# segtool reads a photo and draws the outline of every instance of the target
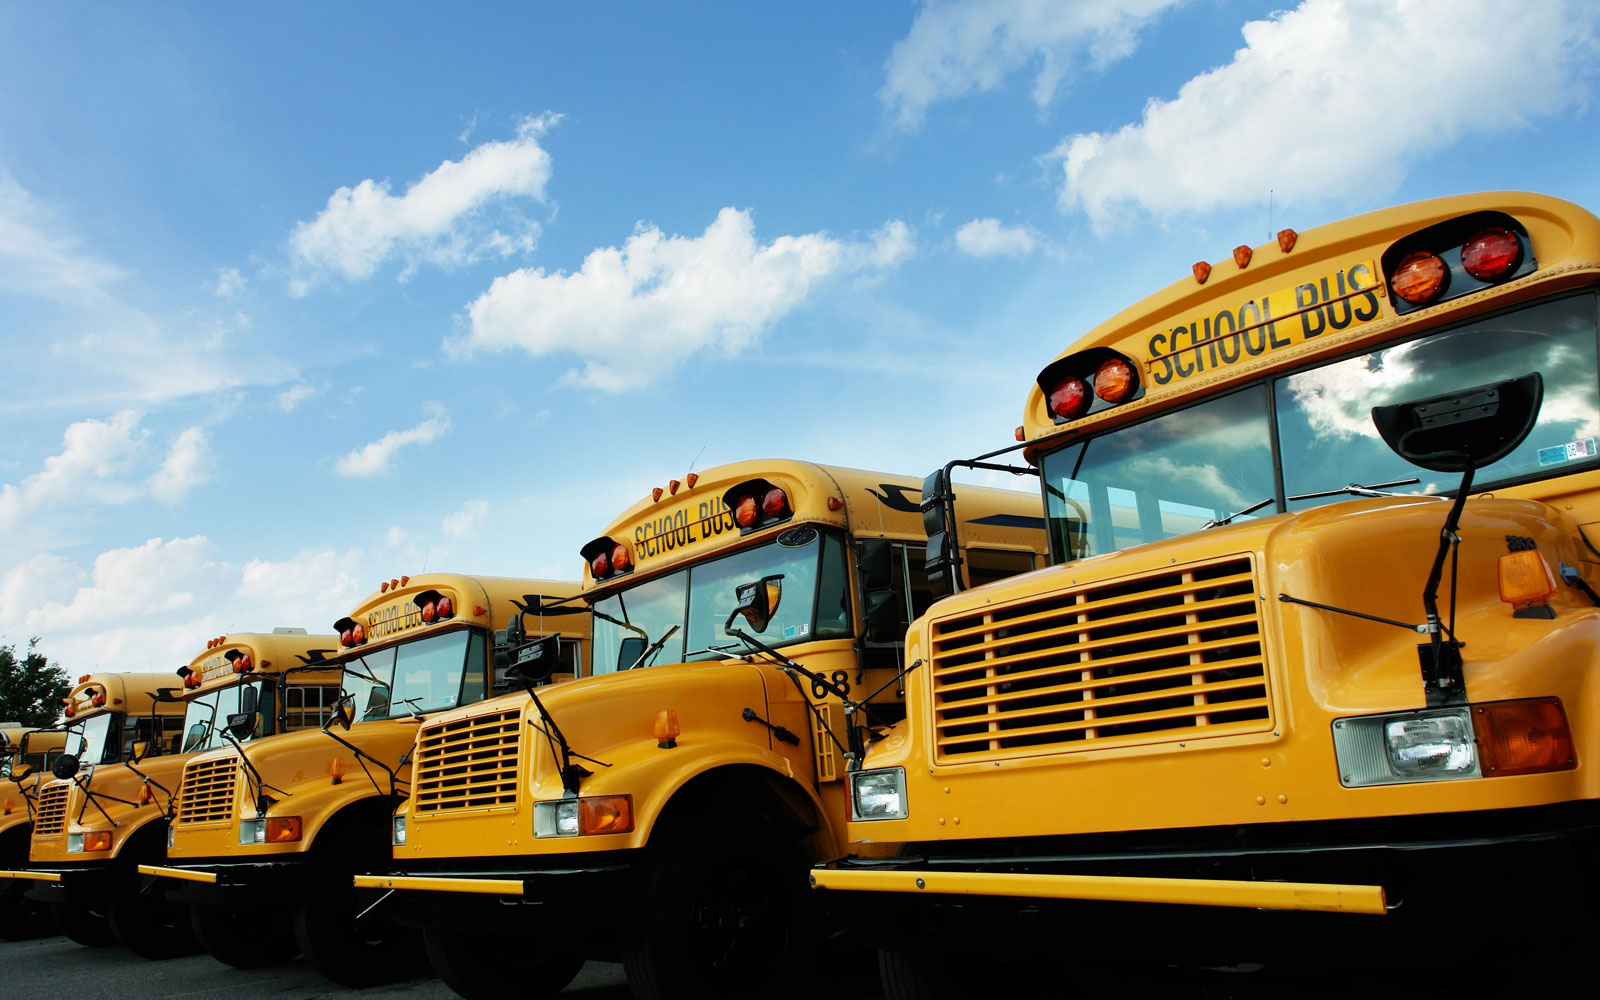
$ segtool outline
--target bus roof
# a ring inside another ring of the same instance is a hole
[[[604,534],[584,547],[585,554],[606,539],[629,548],[635,571],[603,581],[601,585],[621,583],[765,539],[797,523],[827,524],[842,528],[853,537],[923,541],[925,534],[920,508],[922,481],[913,477],[791,460],[757,459],[713,467],[671,488],[641,499],[608,525]],[[958,515],[963,521],[963,539],[994,548],[1037,551],[1041,545],[1035,532],[1044,528],[1038,491],[1027,492],[958,485]],[[726,499],[756,482],[784,490],[792,515],[780,523],[741,531],[735,524]],[[584,568],[585,588],[596,586],[591,567]]]
[[[1525,192],[1489,192],[1421,201],[1348,218],[1298,233],[1285,229],[1277,242],[1235,251],[1235,256],[1213,264],[1196,264],[1195,272],[1126,308],[1082,336],[1044,368],[1028,393],[1023,424],[1030,455],[1041,438],[1072,438],[1192,398],[1203,388],[1207,394],[1300,363],[1307,355],[1325,352],[1333,337],[1310,340],[1324,330],[1313,314],[1340,291],[1371,293],[1370,318],[1341,330],[1337,342],[1354,347],[1381,342],[1394,334],[1395,328],[1440,315],[1469,315],[1558,289],[1588,283],[1600,269],[1600,219],[1571,202]],[[1494,287],[1399,316],[1389,302],[1382,266],[1385,250],[1414,233],[1480,212],[1504,213],[1524,227],[1537,256],[1538,270]],[[1098,408],[1062,427],[1048,408],[1045,382],[1054,383],[1080,355],[1092,365],[1112,351],[1134,362],[1144,394],[1120,405]],[[1260,320],[1266,311],[1277,335],[1258,352],[1233,348],[1234,360],[1184,365],[1181,356],[1201,353],[1188,345]],[[1305,324],[1282,320],[1306,314]]]
[[[356,623],[362,627],[366,638],[361,648],[382,647],[386,640],[398,641],[439,629],[475,623],[492,631],[502,630],[520,611],[514,603],[527,597],[568,598],[580,592],[579,584],[567,581],[479,576],[445,573],[426,573],[385,582],[347,617],[334,624],[341,633]],[[547,615],[542,629],[530,621],[530,634],[558,634],[587,641],[591,625],[586,614]],[[435,594],[451,599],[453,614],[448,620],[423,621],[423,603],[427,597]],[[340,649],[340,640],[334,640],[335,649]]]
[[[340,650],[338,637],[324,634],[310,635],[303,629],[278,629],[268,633],[237,633],[209,640],[205,648],[186,665],[186,669],[199,675],[199,688],[184,689],[182,679],[164,678],[162,687],[176,688],[179,695],[189,696],[229,686],[239,678],[234,666],[241,656],[247,656],[251,675],[273,675],[335,656]],[[337,662],[330,662],[327,671],[307,672],[304,683],[336,683],[340,669]]]
[[[143,715],[150,712],[158,689],[178,687],[171,674],[142,672],[138,673],[95,673],[82,675],[64,700],[69,722],[75,724],[96,715],[109,713]],[[183,711],[180,705],[176,713]]]

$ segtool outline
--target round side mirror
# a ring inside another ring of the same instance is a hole
[[[55,777],[66,780],[70,780],[76,777],[80,765],[79,758],[72,754],[61,754],[51,766],[51,772]]]

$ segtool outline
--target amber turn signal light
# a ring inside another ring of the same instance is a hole
[[[1576,766],[1572,738],[1560,700],[1553,698],[1544,698],[1483,704],[1473,706],[1473,719],[1483,773],[1487,776],[1503,776],[1571,769]]]
[[[631,795],[586,797],[579,800],[579,832],[583,835],[630,832],[633,828]]]
[[[654,734],[659,748],[667,749],[677,747],[676,739],[680,732],[678,720],[675,710],[669,709],[663,709],[656,714],[654,722]]]
[[[270,843],[285,843],[298,842],[301,838],[302,829],[300,817],[270,817],[266,820],[265,829],[265,842]]]
[[[1445,287],[1448,271],[1443,260],[1435,254],[1425,251],[1419,251],[1408,255],[1397,266],[1391,278],[1391,286],[1396,296],[1413,305],[1424,305],[1439,297]]]
[[[110,831],[88,832],[84,836],[84,852],[95,852],[110,851],[112,844],[112,835]]]
[[[1556,578],[1541,553],[1534,548],[1506,554],[1500,557],[1498,565],[1498,577],[1500,598],[1504,603],[1523,604],[1547,600],[1556,593]]]

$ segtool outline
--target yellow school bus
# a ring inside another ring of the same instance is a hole
[[[481,701],[502,681],[509,650],[538,625],[560,648],[558,669],[568,677],[581,671],[590,627],[585,616],[573,614],[523,618],[529,595],[571,596],[578,590],[572,583],[432,573],[386,581],[350,615],[336,622],[343,693],[322,727],[198,754],[185,765],[165,864],[140,868],[168,885],[171,896],[191,903],[195,930],[205,950],[224,963],[244,968],[286,961],[299,951],[319,972],[348,985],[364,985],[413,974],[422,954],[414,933],[390,923],[388,909],[365,913],[379,896],[353,892],[351,877],[388,857],[392,812],[413,784],[411,751],[419,725],[434,713]]]
[[[745,988],[778,971],[771,961],[789,936],[812,930],[800,916],[807,863],[834,856],[842,846],[848,811],[843,780],[849,761],[862,753],[866,723],[885,727],[900,716],[901,636],[908,621],[930,603],[918,482],[905,477],[768,459],[721,466],[656,489],[581,549],[594,628],[594,677],[439,716],[418,729],[414,766],[445,780],[411,798],[399,815],[392,871],[356,880],[363,887],[394,891],[411,919],[425,924],[429,956],[445,981],[464,996],[555,994],[567,985],[585,958],[624,959],[635,994],[650,997],[713,995]],[[1042,509],[1032,492],[962,488],[967,572],[981,581],[1032,569],[1044,546]]]
[[[27,876],[34,883],[30,895],[49,903],[62,930],[79,943],[98,944],[114,939],[144,958],[164,958],[196,950],[187,908],[173,905],[138,872],[138,865],[160,863],[165,857],[170,815],[185,760],[204,749],[319,723],[318,706],[332,698],[339,672],[321,659],[335,648],[333,637],[307,635],[304,629],[278,629],[271,633],[243,633],[209,639],[200,653],[174,674],[86,675],[68,698],[69,751],[77,760],[56,763],[57,779],[44,787],[32,838]],[[226,720],[242,713],[248,718],[230,733]]]
[[[50,764],[64,751],[66,736],[62,731],[24,726],[14,722],[0,722],[0,869],[18,869],[26,866],[32,821],[40,783],[49,773]],[[0,940],[22,940],[54,932],[54,925],[42,905],[25,897],[29,882],[0,875]]]
[[[1443,927],[1540,910],[1567,887],[1593,888],[1600,726],[1593,683],[1600,640],[1600,384],[1595,360],[1600,221],[1577,206],[1536,194],[1490,193],[1409,204],[1238,249],[1101,324],[1043,368],[1029,392],[1019,446],[1042,473],[1053,567],[956,596],[935,606],[908,633],[907,719],[853,774],[852,850],[894,855],[850,858],[813,873],[818,887],[850,891],[889,939],[883,966],[890,996],[927,996],[971,986],[954,954],[1020,955],[1023,939],[995,940],[1025,910],[1046,940],[1070,935],[1076,953],[1241,962],[1297,944],[1346,958],[1382,954],[1444,965],[1547,943],[1570,930],[1563,922],[1497,919],[1488,935],[1444,946]]]

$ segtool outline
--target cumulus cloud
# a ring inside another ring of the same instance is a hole
[[[885,66],[885,82],[878,95],[897,128],[910,131],[920,127],[927,109],[938,101],[999,89],[1015,71],[1036,64],[1032,95],[1039,108],[1047,106],[1061,85],[1083,66],[1097,71],[1129,55],[1136,46],[1139,29],[1180,0],[1078,0],[1069,4],[1056,0],[929,0],[917,15],[906,37],[895,44]]]
[[[44,459],[44,469],[23,479],[19,485],[0,484],[0,530],[10,530],[31,513],[70,503],[126,504],[139,497],[139,490],[125,481],[125,475],[140,455],[148,432],[140,427],[141,414],[130,410],[117,413],[108,420],[84,420],[70,424],[64,433],[61,452]]]
[[[399,195],[392,194],[390,182],[367,179],[335,191],[314,221],[298,223],[289,238],[294,275],[290,293],[303,296],[323,274],[337,274],[349,280],[366,280],[392,256],[407,261],[402,280],[423,262],[443,267],[461,266],[489,256],[506,257],[533,249],[541,229],[537,223],[520,217],[508,203],[522,198],[543,203],[552,160],[538,141],[559,116],[548,115],[524,120],[511,140],[487,142],[474,147],[459,161],[446,160]],[[496,216],[487,210],[493,203],[501,209]]]
[[[363,588],[357,579],[363,556],[358,550],[337,551],[307,549],[283,561],[251,560],[240,571],[236,595],[250,605],[282,609],[307,608],[305,612],[289,615],[289,619],[275,624],[306,628],[313,633],[329,630],[331,622],[348,612],[371,588]],[[316,620],[305,621],[307,612]]]
[[[472,500],[465,503],[461,509],[444,517],[441,524],[442,533],[455,538],[465,538],[477,533],[486,523],[489,507],[486,501]]]
[[[1008,227],[992,217],[970,221],[959,228],[956,234],[956,242],[959,249],[974,257],[1011,256],[1022,257],[1034,251],[1039,241],[1035,231],[1025,226]]]
[[[182,432],[172,443],[161,468],[146,481],[152,496],[159,501],[170,505],[179,502],[196,486],[213,478],[210,471],[212,459],[207,433],[201,427],[190,427]]]
[[[225,568],[209,559],[211,544],[203,535],[166,541],[153,537],[140,546],[108,550],[95,558],[88,585],[78,588],[67,601],[50,600],[31,606],[25,604],[20,624],[28,634],[44,634],[101,625],[122,618],[167,613],[191,609],[199,599],[220,592],[218,585],[226,576]]]
[[[219,268],[216,280],[212,287],[213,294],[224,299],[231,298],[244,289],[246,282],[238,268]]]
[[[1150,100],[1140,120],[1110,133],[1082,133],[1066,137],[1051,155],[1060,158],[1064,180],[1058,199],[1064,211],[1083,211],[1102,231],[1137,210],[1163,217],[1262,202],[1270,188],[1281,205],[1393,187],[1409,166],[1470,136],[1510,130],[1584,102],[1591,88],[1600,54],[1597,32],[1600,9],[1582,0],[1558,0],[1519,8],[1515,17],[1491,0],[1462,0],[1443,10],[1427,0],[1305,0],[1298,7],[1243,26],[1244,45],[1227,64],[1189,80],[1171,100]],[[1398,126],[1381,113],[1398,95],[1411,95],[1421,102]],[[1488,67],[1516,66],[1514,85]]]
[[[409,429],[389,432],[378,440],[354,449],[336,461],[335,470],[339,475],[354,478],[372,477],[388,471],[396,454],[404,447],[430,444],[450,428],[450,418],[442,406],[429,404],[428,410],[432,415]]]
[[[563,353],[579,355],[582,365],[567,372],[565,382],[613,392],[643,385],[704,349],[732,355],[751,345],[759,335],[800,305],[822,281],[844,274],[876,274],[895,266],[914,250],[914,236],[905,222],[891,221],[863,241],[840,240],[821,232],[779,237],[764,245],[757,240],[750,211],[724,207],[700,237],[667,236],[658,228],[641,224],[622,246],[592,250],[577,273],[547,273],[541,268],[522,269],[497,278],[488,290],[468,307],[469,328],[465,336],[447,341],[446,349],[460,357],[482,350],[522,349],[535,356]]]

